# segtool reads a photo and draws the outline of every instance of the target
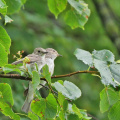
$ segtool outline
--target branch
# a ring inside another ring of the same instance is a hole
[[[32,79],[33,78],[27,77],[25,77],[18,74],[0,74],[0,78],[7,78],[18,79],[31,81]],[[87,71],[77,71],[72,73],[61,75],[56,75],[51,77],[51,79],[60,78],[65,77],[69,77],[76,74],[83,73],[87,73],[94,74],[99,72],[95,71],[89,71],[85,70]],[[46,81],[46,79],[44,78],[39,78],[42,80]]]
[[[71,73],[63,75],[56,75],[51,77],[52,79],[56,78],[69,77],[76,74],[83,73],[87,73],[94,74],[99,72],[95,71],[89,71],[85,70],[87,71],[78,71]]]
[[[86,114],[90,117],[92,117],[92,119],[97,120],[99,120],[97,118],[92,115],[88,113]]]

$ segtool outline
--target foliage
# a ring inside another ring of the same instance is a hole
[[[20,117],[13,112],[11,108],[13,105],[14,104],[13,99],[12,93],[10,85],[3,83],[1,83],[0,86],[0,107],[1,111],[4,115],[8,116],[12,119],[16,120],[20,120]]]
[[[120,72],[120,64],[118,64],[114,61],[115,59],[113,53],[108,50],[102,50],[98,51],[94,50],[91,55],[88,51],[80,50],[82,49],[77,49],[75,52],[76,57],[80,60],[82,60],[86,65],[87,63],[90,67],[94,67],[100,72],[101,78],[101,80],[104,85],[113,85],[115,87],[120,85],[120,77],[118,73]]]
[[[75,85],[72,83],[68,81],[63,81],[65,82],[60,81],[53,83],[51,83],[51,76],[48,69],[47,65],[46,64],[43,68],[43,72],[42,74],[47,81],[50,90],[49,91],[49,95],[45,98],[37,97],[41,95],[36,95],[37,99],[33,100],[31,105],[31,109],[34,114],[30,113],[28,115],[32,120],[33,118],[31,117],[36,117],[36,119],[38,115],[41,119],[67,119],[67,120],[75,118],[76,119],[83,119],[87,120],[91,118],[87,116],[85,110],[80,110],[82,109],[77,108],[75,104],[70,104],[66,99],[70,100],[74,100],[80,97],[81,96],[81,92],[79,88]],[[118,102],[120,97],[119,96],[119,91],[117,91],[116,86],[119,86],[119,81],[120,77],[116,74],[119,72],[119,64],[117,64],[114,60],[114,55],[108,50],[102,50],[98,51],[94,50],[91,55],[89,52],[79,49],[77,49],[74,54],[75,54],[78,60],[82,60],[85,64],[87,64],[91,67],[98,70],[101,76],[101,80],[104,85],[107,85],[104,89],[100,94],[101,101],[100,102],[100,108],[101,112],[109,111],[109,119],[115,118],[112,112],[111,111],[118,111],[117,103],[119,107],[119,104]],[[1,101],[1,106],[2,112],[4,115],[9,116],[14,119],[19,119],[18,115],[16,116],[12,111],[8,114],[5,110],[4,106],[6,105],[4,104],[8,104],[7,107],[8,107],[10,103],[9,103],[11,100],[11,105],[13,105],[13,100],[11,92],[10,85],[8,88],[8,84],[5,88],[5,84],[1,83],[1,91]],[[32,82],[34,91],[36,91],[37,87],[40,83],[40,79],[39,75],[37,71],[29,71],[27,72],[31,75],[32,72]],[[13,71],[11,70],[18,72],[18,69],[14,69],[8,68],[12,66],[8,65],[6,70],[6,66],[2,68],[5,73],[6,71],[4,70]],[[58,96],[53,92],[52,85],[58,92]],[[110,76],[113,75],[111,81],[109,80],[111,79],[106,79],[106,77]],[[104,65],[108,68],[110,67],[110,73],[109,70],[104,68]],[[86,56],[89,60],[87,63],[86,58]],[[6,94],[7,89],[10,93]],[[117,116],[119,120],[119,114]],[[103,68],[103,69],[97,69],[99,68]],[[116,88],[113,89],[112,86]],[[110,111],[109,108],[109,107],[111,107]],[[107,73],[103,75],[103,73]],[[109,86],[112,85],[111,87]],[[34,115],[36,114],[37,116]]]
[[[64,14],[64,18],[67,25],[68,23],[69,27],[70,25],[72,29],[74,29],[78,27],[80,27],[84,29],[84,26],[87,21],[89,16],[90,16],[90,10],[88,9],[88,5],[82,0],[77,0],[79,1],[73,0],[52,0],[54,1],[48,0],[48,6],[50,10],[56,17],[57,19],[58,14],[62,12],[66,9],[65,13]]]
[[[36,99],[32,100],[31,109],[33,111],[28,113],[27,117],[32,120],[42,118],[40,119],[57,120],[79,120],[83,119],[84,120],[88,120],[92,118],[88,116],[86,110],[80,109],[74,104],[74,100],[71,104],[69,101],[78,99],[81,95],[81,91],[76,85],[71,82],[58,80],[57,82],[52,83],[50,74],[47,66],[48,65],[44,66],[42,75],[39,75],[38,71],[34,71],[28,70],[28,73],[32,79],[33,88],[36,91],[37,87],[40,83],[40,78],[43,77],[45,78],[49,87],[49,92],[47,98],[42,98],[40,94],[37,91],[36,94]],[[90,67],[87,71],[91,70],[95,70],[96,74],[93,75],[101,77],[101,81],[106,87],[101,91],[100,96],[100,109],[102,113],[108,111],[108,118],[111,120],[115,119],[119,120],[120,116],[119,115],[119,105],[120,107],[119,98],[120,98],[119,94],[120,74],[119,76],[120,69],[120,65],[117,61],[116,63],[114,55],[110,50],[95,50],[91,53],[82,49],[77,49],[74,53],[78,60],[82,61],[83,68],[85,69],[86,65]],[[59,14],[63,15],[66,24],[67,24],[73,29],[80,27],[80,28],[84,29],[84,26],[88,19],[90,15],[90,11],[87,4],[82,0],[52,0],[54,1],[48,0],[48,5],[49,9],[55,16],[57,18]],[[5,30],[1,25],[0,27],[0,67],[2,67],[2,72],[6,73],[15,72],[19,74],[23,75],[23,71],[19,67],[23,65],[14,65],[8,64],[8,57],[9,51],[11,44],[11,40],[9,36]],[[9,116],[12,119],[19,120],[21,113],[16,114],[12,109],[14,102],[10,85],[9,84],[1,83],[0,86],[0,107],[1,111],[5,116]],[[13,1],[5,0],[0,0],[0,12],[4,17],[5,21],[5,25],[14,21],[8,16],[17,12],[22,8],[26,1],[27,0],[11,0]],[[32,23],[35,19],[30,19]],[[62,34],[58,29],[58,33]],[[56,90],[57,94],[53,92]],[[32,15],[31,18],[35,18]],[[27,17],[27,15],[29,14],[25,13]],[[22,116],[26,116],[25,114]]]
[[[4,28],[3,29],[0,25],[0,34],[1,32],[0,37],[0,49],[1,47],[0,54],[0,66],[5,66],[3,65],[7,64],[8,60],[7,56],[9,52],[9,49],[11,44],[11,40]]]

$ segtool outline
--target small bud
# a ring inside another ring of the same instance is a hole
[[[20,51],[18,51],[17,54],[20,55]]]
[[[22,55],[20,55],[20,58],[22,58]]]
[[[16,58],[16,55],[13,55],[13,58]]]
[[[30,59],[27,57],[25,57],[23,61],[25,63],[30,63]]]
[[[24,50],[20,51],[23,53],[24,53]]]

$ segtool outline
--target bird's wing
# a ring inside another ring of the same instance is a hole
[[[25,56],[28,57],[30,59],[30,63],[34,63],[35,62],[40,61],[41,57],[41,56],[33,54],[29,54],[31,55]]]
[[[23,63],[24,58],[22,59],[21,59],[12,63],[12,64],[16,65],[22,63]]]
[[[12,63],[13,64],[17,65],[18,64],[23,63],[23,62],[25,58],[29,58],[30,60],[29,64],[30,63],[33,63],[40,60],[40,56],[34,54],[30,54],[25,57],[19,60]]]

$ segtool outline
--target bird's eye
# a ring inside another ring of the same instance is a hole
[[[40,53],[40,50],[38,50],[38,53]]]

